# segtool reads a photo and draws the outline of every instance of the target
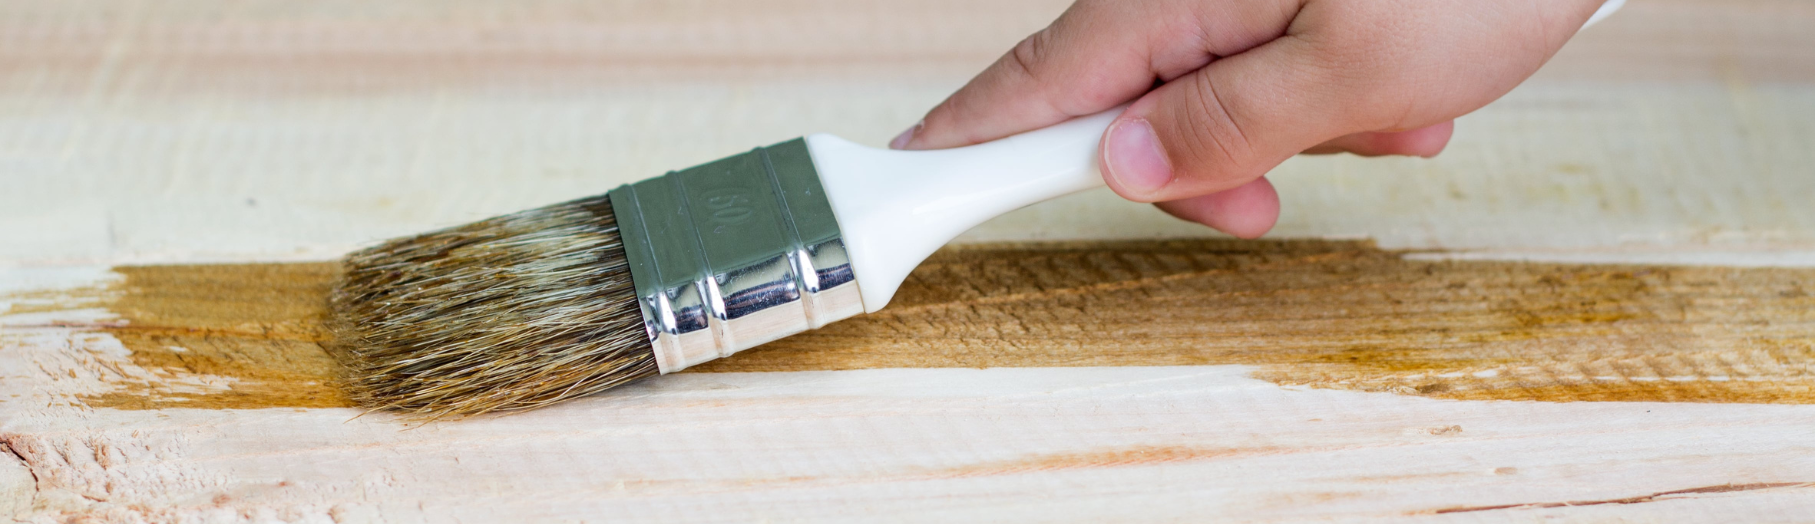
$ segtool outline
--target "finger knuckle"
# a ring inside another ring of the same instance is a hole
[[[1051,46],[1052,29],[1044,29],[1025,38],[1012,48],[1008,56],[1008,63],[1022,74],[1040,81],[1046,73],[1046,65]]]
[[[1185,140],[1193,146],[1189,163],[1199,167],[1191,170],[1205,176],[1217,176],[1212,167],[1233,167],[1245,164],[1253,150],[1248,134],[1243,130],[1240,118],[1219,91],[1214,80],[1207,75],[1200,75],[1185,101],[1187,105],[1183,131]]]

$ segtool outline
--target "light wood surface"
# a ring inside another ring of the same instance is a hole
[[[330,385],[317,322],[332,257],[370,241],[565,199],[812,131],[880,144],[1013,43],[1062,11],[1065,1],[252,2],[0,2],[0,516],[30,522],[1340,521],[1815,522],[1815,146],[1815,3],[1796,0],[1642,0],[1578,38],[1539,75],[1503,100],[1461,121],[1452,147],[1439,159],[1296,158],[1272,175],[1286,204],[1276,242],[1229,242],[1103,192],[1022,209],[968,233],[966,242],[1087,241],[972,245],[943,252],[916,274],[890,309],[685,373],[526,415],[419,424],[350,409]]]

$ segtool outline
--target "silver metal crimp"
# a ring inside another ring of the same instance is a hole
[[[842,237],[804,140],[796,139],[617,188],[608,194],[617,220],[645,322],[662,373],[670,373],[863,312],[863,305]]]

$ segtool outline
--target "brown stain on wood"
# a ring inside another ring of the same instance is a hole
[[[301,263],[297,264],[242,264],[131,266],[114,268],[126,279],[109,290],[112,302],[104,306],[125,321],[101,328],[130,350],[131,363],[169,378],[203,376],[228,378],[227,388],[201,391],[172,387],[174,381],[123,382],[115,391],[81,398],[89,406],[125,409],[191,408],[227,409],[285,407],[350,407],[354,404],[336,386],[337,365],[322,344],[329,338],[325,326],[326,296],[340,271],[336,263]]]
[[[964,478],[1068,470],[1159,465],[1181,462],[1280,453],[1284,450],[1272,448],[1205,448],[1181,446],[1136,446],[1079,452],[1040,454],[1016,459],[967,465],[938,471],[933,476],[941,478]]]
[[[1039,243],[959,246],[936,253],[908,279],[890,307],[694,368],[702,372],[832,370],[878,368],[1125,366],[1244,364],[1258,366],[1257,377],[1283,384],[1460,399],[1786,403],[1815,402],[1815,270],[1414,260],[1363,241],[1282,240],[1278,241],[1189,240],[1183,241]],[[323,345],[325,296],[338,274],[334,263],[121,266],[123,281],[104,289],[83,291],[68,304],[101,304],[124,321],[95,327],[121,340],[137,366],[171,377],[225,377],[228,387],[196,392],[157,381],[121,383],[117,391],[83,398],[90,406],[126,409],[351,406],[333,385],[337,368]]]
[[[929,259],[909,278],[889,308],[700,366],[700,371],[769,371],[911,367],[1014,367],[1243,364],[1259,366],[1258,376],[1281,384],[1386,392],[1455,399],[1815,403],[1815,271],[1804,269],[1647,266],[1415,260],[1365,241],[1194,241],[975,245],[950,248]]]

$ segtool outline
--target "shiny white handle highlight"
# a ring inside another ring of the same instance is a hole
[[[954,149],[926,151],[896,151],[862,146],[835,136],[817,133],[805,139],[840,227],[866,310],[871,313],[885,307],[910,271],[933,252],[963,232],[991,218],[1044,200],[1104,185],[1097,162],[1098,143],[1109,125],[1125,108],[1118,108],[986,143]]]
[[[1581,28],[1585,29],[1603,20],[1617,11],[1623,6],[1626,0],[1606,0],[1603,4]]]

